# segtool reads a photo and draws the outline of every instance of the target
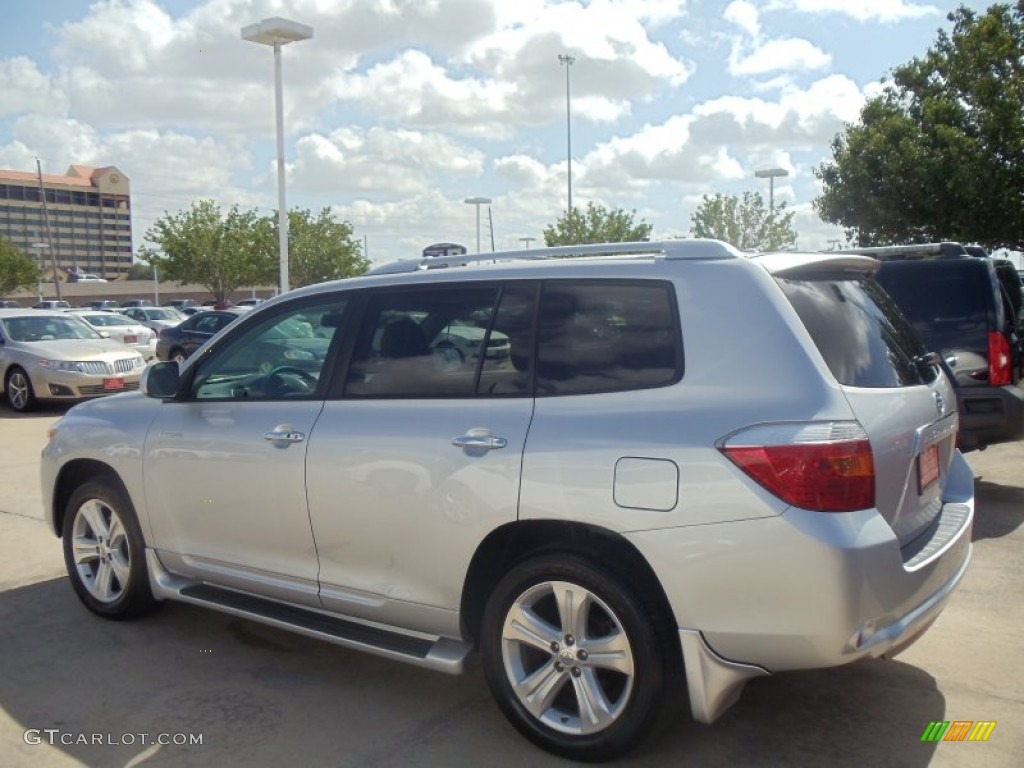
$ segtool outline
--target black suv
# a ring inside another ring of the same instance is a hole
[[[883,261],[875,278],[893,298],[925,343],[925,347],[942,354],[957,385],[961,420],[960,447],[964,452],[1024,438],[1024,392],[1020,385],[1024,372],[1024,341],[1019,323],[1020,293],[1012,297],[1007,291],[1007,272],[1002,263],[987,257],[986,251],[971,252],[955,242],[920,245],[854,249],[855,253],[870,255]]]

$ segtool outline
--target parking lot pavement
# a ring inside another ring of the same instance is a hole
[[[38,457],[48,425],[62,414],[60,409],[18,417],[0,408],[0,753],[2,766],[251,766],[274,765],[361,766],[564,766],[518,736],[493,705],[478,667],[458,678],[413,668],[192,607],[173,604],[139,622],[105,622],[81,607],[63,575],[59,541],[45,529],[39,504]],[[680,708],[668,712],[651,740],[623,762],[635,766],[699,765],[704,766],[1018,766],[1024,750],[1024,672],[1019,649],[1024,610],[1024,446],[1014,444],[967,456],[978,477],[974,560],[962,586],[928,635],[894,661],[865,661],[838,669],[783,675],[750,682],[740,702],[712,727],[694,724]],[[930,721],[997,721],[987,743],[921,743]],[[164,733],[169,741],[201,737],[202,745],[149,744]]]

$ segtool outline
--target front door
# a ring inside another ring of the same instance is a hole
[[[327,356],[310,352],[309,341],[316,339],[329,346],[345,306],[344,299],[322,300],[295,302],[255,315],[185,370],[186,397],[164,403],[148,434],[143,462],[155,544],[162,558],[178,572],[214,583],[293,601],[317,604],[317,560],[305,498],[305,465],[308,441],[323,407]]]

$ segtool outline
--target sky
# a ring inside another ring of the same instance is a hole
[[[34,171],[38,157],[45,173],[63,173],[70,164],[115,165],[131,180],[135,248],[156,219],[205,199],[271,214],[277,209],[273,50],[241,39],[240,28],[265,18],[282,17],[314,27],[314,38],[283,47],[285,149],[288,208],[329,209],[350,224],[374,264],[418,256],[430,243],[455,242],[476,249],[476,207],[463,201],[477,195],[493,200],[480,210],[482,250],[534,247],[567,207],[570,134],[573,204],[621,208],[653,226],[652,239],[686,236],[704,195],[769,194],[768,181],[754,177],[758,169],[783,168],[789,175],[774,181],[775,201],[793,211],[800,249],[824,249],[843,237],[841,230],[818,219],[811,205],[821,190],[812,170],[831,158],[830,143],[898,66],[926,53],[957,3],[918,0],[133,0],[0,2],[0,168]],[[983,11],[989,2],[964,2]]]

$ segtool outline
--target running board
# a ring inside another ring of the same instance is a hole
[[[469,644],[445,637],[433,638],[407,634],[347,619],[309,609],[203,583],[185,581],[163,570],[153,552],[147,552],[152,583],[158,587],[159,597],[201,606],[324,641],[449,674],[460,674],[472,649]]]

